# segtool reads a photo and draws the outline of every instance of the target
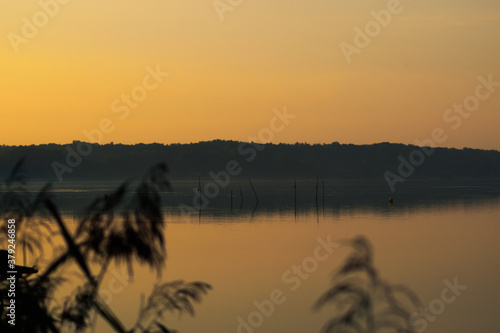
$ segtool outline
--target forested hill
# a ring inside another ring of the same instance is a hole
[[[24,172],[28,179],[53,181],[62,180],[96,179],[123,180],[140,176],[151,166],[159,162],[164,162],[169,166],[171,179],[191,179],[199,177],[208,177],[210,173],[230,172],[232,178],[314,178],[318,176],[322,178],[381,178],[388,177],[463,178],[500,178],[500,152],[492,150],[432,148],[422,148],[410,145],[383,143],[368,145],[338,144],[271,144],[261,145],[232,141],[217,140],[190,144],[137,144],[133,145],[111,144],[99,145],[76,141],[68,145],[51,144],[24,146],[0,146],[0,177],[5,178],[17,161],[25,157]]]

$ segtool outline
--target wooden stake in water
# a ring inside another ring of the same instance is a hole
[[[198,193],[199,191],[199,217],[201,218],[202,205],[201,190],[201,178],[199,175]]]
[[[251,180],[249,179],[250,184],[255,196],[257,204],[259,203],[259,200],[256,192]]]
[[[297,215],[297,187],[296,180],[295,178],[294,185],[294,203],[295,219]]]
[[[323,179],[322,184],[322,206],[323,214],[324,216],[325,204],[325,182]]]
[[[318,207],[318,196],[319,180],[319,176],[317,176],[316,189],[316,207]]]
[[[319,180],[319,176],[317,176],[316,189],[316,210],[317,216],[318,214],[318,218],[319,220],[319,216],[318,213],[319,215],[318,199]]]

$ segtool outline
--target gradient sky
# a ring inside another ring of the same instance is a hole
[[[354,45],[355,27],[363,28],[373,19],[370,12],[386,9],[389,1],[361,0],[312,1],[308,0],[244,0],[220,19],[211,0],[159,1],[73,0],[59,7],[59,11],[15,52],[9,37],[11,32],[23,37],[23,16],[31,22],[41,9],[39,1],[10,1],[0,3],[0,93],[1,99],[0,144],[19,145],[46,143],[67,143],[73,140],[87,140],[81,131],[97,128],[101,119],[110,118],[115,129],[103,135],[103,142],[135,143],[139,142],[184,143],[216,139],[246,140],[268,126],[274,116],[273,109],[286,109],[296,116],[284,130],[274,135],[273,142],[345,143],[366,144],[385,141],[412,144],[418,139],[430,138],[434,128],[443,128],[448,138],[438,146],[500,149],[500,87],[454,130],[442,117],[446,110],[475,92],[480,74],[500,82],[500,2],[496,0],[401,0],[402,12],[392,16],[391,22],[358,54],[354,54],[349,65],[339,46],[342,41]],[[147,67],[158,66],[170,75],[122,120],[112,109],[112,102],[142,83]],[[41,0],[52,4],[56,0]]]

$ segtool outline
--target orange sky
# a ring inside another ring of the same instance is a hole
[[[136,143],[141,142],[181,143],[215,139],[247,140],[268,126],[274,116],[273,109],[284,109],[296,116],[283,130],[274,134],[272,142],[333,142],[362,144],[386,141],[413,144],[415,140],[429,138],[434,128],[443,128],[448,138],[439,146],[500,149],[500,86],[496,87],[467,118],[456,113],[448,113],[448,122],[443,118],[447,109],[475,94],[479,75],[500,82],[500,3],[496,0],[475,0],[399,1],[381,1],[231,0],[216,1],[220,12],[215,9],[214,0],[158,1],[41,0],[0,3],[0,94],[2,103],[0,123],[0,143],[9,145],[70,142],[74,140],[87,140],[82,131],[96,129],[104,118],[113,123],[102,136],[102,142]],[[350,64],[339,45],[344,42],[356,48],[354,28],[377,27],[372,11],[378,12],[394,9],[389,24],[371,32],[370,43],[351,55]],[[136,94],[146,91],[147,95],[122,118],[123,112],[113,112],[125,105],[120,99],[134,90]],[[151,90],[142,88],[148,67],[170,73],[157,85],[153,78],[145,78]],[[479,88],[484,95],[490,91]]]

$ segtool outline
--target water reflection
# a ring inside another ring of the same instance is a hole
[[[196,318],[177,322],[175,317],[168,320],[182,332],[210,331],[219,332],[238,332],[239,318],[247,317],[256,311],[255,302],[262,304],[276,289],[283,292],[271,316],[258,327],[258,332],[318,332],[331,316],[331,312],[312,313],[311,307],[330,284],[331,272],[340,266],[348,253],[340,249],[318,265],[313,271],[300,275],[293,273],[296,266],[302,266],[314,252],[318,238],[349,239],[363,233],[373,243],[377,256],[376,265],[386,278],[409,285],[427,305],[441,292],[443,280],[458,276],[475,289],[440,316],[439,322],[430,324],[427,332],[453,331],[463,333],[476,330],[490,331],[500,324],[492,310],[499,307],[496,282],[500,277],[500,269],[491,265],[500,250],[496,237],[500,231],[497,223],[500,206],[499,183],[483,182],[409,182],[396,193],[388,193],[384,182],[346,181],[325,181],[324,204],[322,186],[316,191],[318,180],[297,180],[297,206],[293,181],[252,180],[259,204],[247,179],[232,183],[203,208],[201,218],[196,214],[188,218],[188,225],[179,212],[179,204],[193,205],[193,189],[198,182],[172,181],[174,192],[157,191],[162,196],[164,216],[170,227],[161,233],[167,241],[169,255],[168,266],[162,273],[170,280],[197,279],[210,282],[215,289],[200,307]],[[52,198],[62,211],[62,219],[79,221],[84,215],[81,209],[97,198],[101,208],[106,207],[119,183],[111,182],[89,183],[57,183]],[[135,302],[157,282],[147,271],[138,270],[134,282],[112,295],[112,308],[128,327],[134,324],[125,320],[135,317],[140,308]],[[111,332],[106,323],[99,322],[96,332]],[[28,193],[36,193],[41,184],[29,184]],[[112,280],[103,277],[102,285],[113,286]],[[388,205],[388,196],[394,196],[394,205]],[[233,208],[231,212],[231,191],[233,191]],[[71,309],[79,310],[76,304]]]
[[[500,197],[500,181],[460,180],[439,181],[433,180],[409,180],[399,188],[396,193],[390,193],[384,181],[355,181],[326,180],[319,183],[318,198],[316,202],[316,180],[297,180],[295,185],[295,180],[252,180],[255,193],[247,179],[232,182],[215,196],[204,201],[201,210],[201,217],[244,217],[248,216],[252,217],[278,213],[283,214],[293,213],[299,218],[315,213],[320,217],[331,215],[374,213],[384,215],[415,213],[428,210],[476,207],[480,205],[495,205]],[[89,204],[97,197],[105,197],[121,183],[115,182],[65,182],[54,185],[53,198],[64,213],[78,217],[81,213],[81,207]],[[170,216],[182,215],[183,209],[192,211],[186,215],[198,215],[200,208],[198,195],[195,190],[198,186],[198,181],[172,181],[173,192],[162,192],[162,209]],[[42,184],[30,184],[30,190],[34,193]],[[389,205],[389,197],[394,197],[394,205]],[[203,179],[201,185],[202,189],[204,185]]]

